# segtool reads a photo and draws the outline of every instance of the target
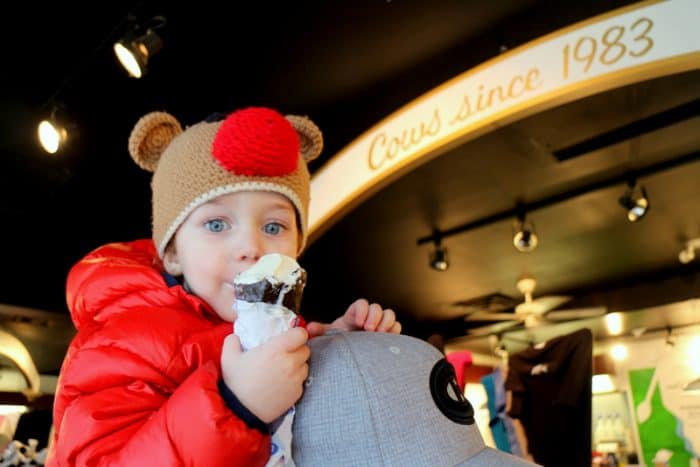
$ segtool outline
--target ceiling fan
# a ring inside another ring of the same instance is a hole
[[[469,322],[481,321],[488,322],[498,321],[497,323],[468,329],[468,335],[475,336],[482,336],[501,333],[512,328],[523,326],[527,329],[533,328],[548,322],[570,321],[601,316],[605,314],[607,310],[605,306],[558,310],[556,308],[571,300],[570,296],[551,295],[533,298],[533,293],[536,287],[536,280],[530,276],[524,276],[517,281],[516,286],[524,297],[524,301],[516,304],[511,312],[498,312],[477,310],[466,315],[464,321]]]

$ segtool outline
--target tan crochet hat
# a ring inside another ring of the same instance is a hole
[[[322,134],[316,125],[306,117],[289,115],[285,117],[273,109],[253,107],[233,112],[224,118],[210,118],[183,130],[176,118],[165,112],[152,112],[142,117],[135,126],[129,138],[129,152],[137,164],[144,169],[154,173],[152,181],[153,209],[152,225],[154,242],[161,259],[168,244],[181,224],[195,208],[221,195],[243,191],[268,191],[282,194],[290,200],[297,210],[301,236],[298,251],[303,249],[307,234],[310,177],[307,164],[321,153],[323,142]]]

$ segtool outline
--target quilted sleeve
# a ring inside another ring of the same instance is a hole
[[[217,360],[224,337],[232,331],[229,323],[213,327],[205,324],[190,313],[169,309],[134,309],[129,313],[112,315],[109,321],[82,329],[71,344],[62,368],[54,406],[55,437],[50,466],[125,466],[130,465],[197,466],[264,465],[270,453],[270,438],[259,430],[250,427],[230,410],[219,391],[220,371]]]
[[[63,398],[67,399],[57,431],[53,454],[49,465],[66,466],[190,465],[197,466],[264,465],[269,455],[269,438],[256,429],[247,426],[230,411],[217,390],[218,370],[212,362],[196,370],[170,395],[162,388],[169,383],[154,373],[150,377],[141,370],[140,377],[120,383],[113,375],[105,374],[102,382],[77,381],[81,393],[75,393],[76,385],[66,386]],[[125,361],[123,356],[112,355],[103,362],[109,364],[109,359]]]

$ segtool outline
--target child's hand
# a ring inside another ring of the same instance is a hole
[[[329,329],[337,329],[345,331],[363,330],[373,332],[386,332],[400,334],[401,330],[401,324],[396,320],[396,316],[393,310],[389,309],[383,309],[379,304],[373,303],[370,305],[366,299],[357,299],[346,311],[343,315],[330,324],[315,322],[308,323],[306,328],[309,333],[310,337],[322,335]]]
[[[270,423],[285,413],[302,396],[303,384],[308,375],[308,366],[307,361],[311,353],[307,345],[308,333],[302,328],[293,328],[254,348],[243,353],[238,337],[231,333],[223,342],[221,359],[222,375],[225,383],[243,405],[265,423]]]

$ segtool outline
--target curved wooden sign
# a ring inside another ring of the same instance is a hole
[[[530,115],[594,94],[645,80],[700,68],[700,27],[696,24],[700,14],[700,0],[669,0],[642,2],[598,16],[545,36],[465,72],[413,101],[375,125],[342,150],[312,177],[309,228],[312,240],[364,199],[397,177],[450,149],[494,129]]]

